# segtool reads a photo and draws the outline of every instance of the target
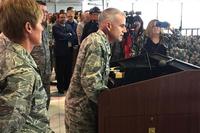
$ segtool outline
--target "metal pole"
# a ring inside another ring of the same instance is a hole
[[[102,4],[103,10],[107,8],[108,4],[107,6],[107,0],[102,0]]]
[[[157,8],[156,6],[157,10],[157,14],[156,19],[158,19],[158,15],[159,9],[158,10],[159,6],[159,3],[157,1]]]
[[[56,0],[54,4],[54,10],[56,14],[57,11],[57,7]]]
[[[181,32],[182,28],[182,21],[183,9],[183,2],[181,2],[181,16],[180,20],[181,18],[180,23],[180,27],[179,29]]]
[[[132,11],[134,11],[134,3],[132,3]]]

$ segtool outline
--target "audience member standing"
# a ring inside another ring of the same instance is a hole
[[[80,20],[80,21],[77,26],[76,32],[78,40],[78,41],[79,46],[81,42],[81,37],[83,33],[83,29],[86,23],[90,21],[89,18],[89,11],[85,11],[84,13],[80,13],[80,18],[79,16]]]
[[[127,16],[126,21],[127,28],[127,32],[124,37],[123,40],[122,44],[123,46],[124,54],[124,58],[129,58],[139,55],[143,46],[143,40],[144,36],[143,33],[144,33],[143,22],[140,16],[138,15],[135,16],[131,15],[129,16]]]
[[[48,99],[47,102],[47,109],[49,108],[50,100],[50,85],[51,67],[50,53],[49,46],[48,37],[47,20],[47,8],[46,3],[41,1],[37,1],[37,2],[39,5],[39,6],[43,12],[43,17],[42,24],[44,29],[42,33],[42,41],[41,45],[37,46],[35,46],[31,52],[31,54],[37,65],[40,71],[41,79],[42,77],[42,82],[46,91]]]
[[[164,44],[161,32],[161,27],[156,24],[159,22],[159,21],[155,19],[153,20],[151,20],[148,25],[145,32],[144,45],[143,49],[142,47],[142,52],[140,53],[145,54],[147,51],[149,54],[156,53],[157,53],[165,55],[167,54],[167,50]],[[168,28],[170,27],[165,27]]]
[[[75,33],[76,31],[77,25],[77,21],[74,19],[75,15],[75,9],[72,7],[68,7],[67,9],[66,16],[67,14],[67,19],[66,24],[67,22],[70,26],[71,25],[72,28]]]
[[[66,23],[66,14],[62,12],[58,14],[58,20],[56,24],[52,27],[52,31],[55,42],[54,52],[56,63],[56,67],[55,72],[56,70],[57,86],[58,92],[62,94],[64,93],[64,90],[67,90],[69,85],[72,72],[72,63],[73,55],[72,50],[73,52],[73,46],[76,39],[76,36],[71,26],[70,25]]]
[[[67,21],[66,23],[70,25],[71,25],[72,28],[75,34],[73,37],[74,37],[74,42],[72,54],[72,67],[71,71],[73,71],[74,66],[76,59],[76,58],[78,51],[78,40],[76,32],[77,26],[77,20],[75,20],[75,11],[74,7],[68,7],[67,10],[67,14],[66,12],[67,17]]]
[[[111,62],[114,61],[121,60],[119,59],[130,58],[139,55],[143,46],[144,31],[143,26],[143,22],[140,16],[138,15],[133,16],[133,14],[130,15],[126,17],[126,22],[127,32],[124,36],[122,42],[112,44],[111,50],[112,52]]]
[[[125,23],[125,17],[124,13],[114,8],[108,8],[102,12],[102,13],[99,17],[99,30],[96,32],[91,34],[85,39],[83,41],[81,45],[72,79],[70,85],[69,89],[67,92],[65,103],[65,117],[66,133],[97,133],[98,128],[97,119],[97,111],[98,97],[101,92],[108,89],[107,84],[110,70],[109,65],[111,53],[110,47],[110,43],[117,41],[121,41],[126,30]]]
[[[41,42],[41,37],[43,28],[42,23],[42,12],[39,7],[35,0],[8,0],[1,3],[0,12],[1,21],[0,22],[0,27],[2,27],[2,32],[7,36],[10,41],[6,46],[5,51],[0,53],[0,61],[4,63],[0,63],[0,125],[0,129],[1,133],[14,133],[12,132],[27,133],[47,133],[52,132],[49,126],[49,121],[47,117],[47,113],[46,104],[47,96],[44,87],[43,87],[41,78],[38,72],[37,66],[35,62],[30,54],[34,46],[38,46]]]
[[[98,17],[101,12],[99,8],[98,7],[94,7],[89,10],[90,17],[90,21],[86,23],[83,29],[83,32],[81,38],[81,42],[91,33],[96,32],[98,29]]]

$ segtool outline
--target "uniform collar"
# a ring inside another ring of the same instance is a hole
[[[109,41],[106,35],[103,31],[99,29],[97,32],[97,34],[100,34],[104,39],[106,43],[109,43]]]
[[[28,61],[26,62],[35,68],[37,68],[37,66],[34,60],[30,54],[31,53],[28,53],[26,49],[21,45],[13,42],[10,42],[10,46],[9,44],[8,49],[14,52],[22,59],[24,59],[24,61]]]

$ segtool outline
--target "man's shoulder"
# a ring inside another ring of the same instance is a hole
[[[85,39],[84,43],[88,44],[86,45],[91,45],[91,48],[95,49],[99,49],[102,45],[103,44],[105,43],[105,40],[103,35],[98,32],[94,32],[92,33]]]
[[[54,24],[53,24],[52,28],[60,28],[62,26],[57,22]]]
[[[90,38],[92,42],[93,41],[97,41],[101,38],[102,38],[103,35],[102,35],[97,32],[93,32],[89,34],[87,38]]]
[[[8,42],[10,42],[8,38],[2,33],[0,35],[0,44]]]

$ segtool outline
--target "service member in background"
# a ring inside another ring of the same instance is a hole
[[[47,8],[46,3],[41,1],[37,1],[37,2],[39,5],[39,6],[43,12],[43,17],[42,24],[44,29],[42,33],[42,43],[39,45],[34,47],[32,51],[31,50],[31,54],[38,67],[39,68],[42,81],[44,87],[46,91],[48,99],[47,100],[47,109],[49,108],[50,102],[50,86],[51,68],[50,52],[49,47],[48,35],[47,24]]]

